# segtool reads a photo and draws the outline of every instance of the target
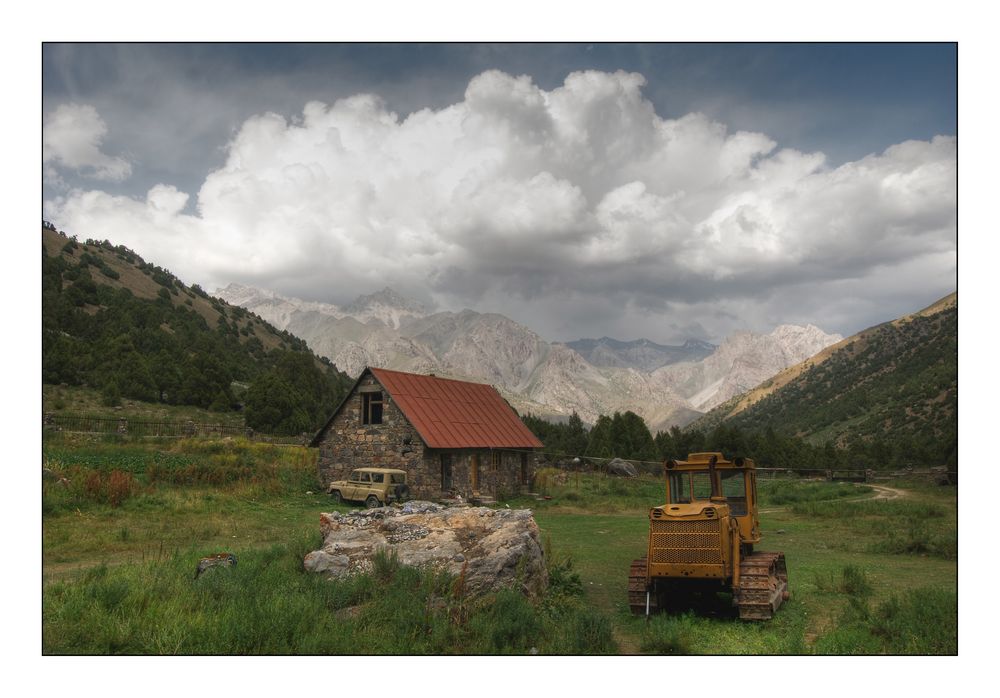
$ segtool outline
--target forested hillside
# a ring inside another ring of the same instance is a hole
[[[43,383],[93,386],[110,405],[125,397],[152,402],[192,405],[219,411],[244,410],[248,427],[275,433],[295,433],[312,430],[328,417],[349,385],[350,380],[331,363],[314,355],[302,340],[272,327],[252,313],[209,296],[197,285],[188,287],[168,271],[146,261],[124,246],[96,240],[79,242],[44,224],[42,259]]]
[[[800,437],[816,445],[830,442],[840,449],[873,449],[898,464],[941,464],[955,460],[957,445],[957,298],[953,295],[918,313],[865,330],[775,380],[781,385],[768,393],[766,383],[757,400],[743,395],[715,409],[691,427],[707,431],[721,424],[749,432],[761,432],[769,428],[779,435]]]

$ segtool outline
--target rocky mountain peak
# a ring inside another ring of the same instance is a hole
[[[403,320],[408,317],[415,318],[425,317],[428,313],[427,308],[420,302],[406,298],[390,287],[386,287],[381,290],[371,294],[362,295],[342,308],[342,312],[363,322],[371,320],[377,320],[394,329],[399,329]]]

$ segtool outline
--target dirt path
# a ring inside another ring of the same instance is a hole
[[[877,493],[872,499],[886,500],[890,500],[905,497],[909,494],[904,490],[897,489],[879,485],[868,484],[868,486],[875,490]]]

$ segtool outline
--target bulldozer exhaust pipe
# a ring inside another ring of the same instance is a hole
[[[716,470],[717,456],[712,455],[709,461],[708,466],[710,476],[711,488],[711,494],[710,496],[711,500],[717,500],[721,498],[721,493],[718,481],[717,472]]]

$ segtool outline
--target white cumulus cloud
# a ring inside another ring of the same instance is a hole
[[[568,299],[602,313],[661,318],[664,327],[704,326],[710,333],[773,320],[779,296],[794,306],[785,290],[812,284],[810,292],[797,292],[800,315],[820,313],[825,295],[819,286],[899,270],[898,288],[913,288],[924,281],[906,275],[924,259],[953,260],[956,241],[956,142],[951,136],[904,143],[832,169],[821,154],[782,149],[771,135],[730,130],[698,112],[666,120],[643,95],[644,77],[635,73],[578,72],[548,92],[528,78],[490,70],[471,79],[462,101],[438,110],[421,110],[401,118],[374,95],[358,95],[331,103],[311,102],[294,118],[266,112],[245,120],[227,145],[225,165],[208,174],[197,195],[197,214],[184,214],[187,194],[165,184],[152,188],[145,201],[76,190],[46,203],[46,216],[71,233],[123,242],[190,281],[210,286],[237,279],[312,298],[340,301],[388,285],[456,307],[483,301],[520,319],[544,323],[546,312],[565,318]],[[99,153],[105,127],[93,108],[68,106],[46,124],[46,161],[112,178],[129,164]],[[730,310],[706,317],[706,304],[728,302]],[[76,130],[57,126],[65,121],[76,123]]]
[[[100,150],[108,128],[94,106],[69,103],[61,105],[45,116],[43,130],[43,163],[46,167],[46,176],[50,179],[58,178],[58,169],[64,168],[94,179],[112,181],[120,181],[129,177],[132,171],[130,163],[125,158],[109,156]]]

